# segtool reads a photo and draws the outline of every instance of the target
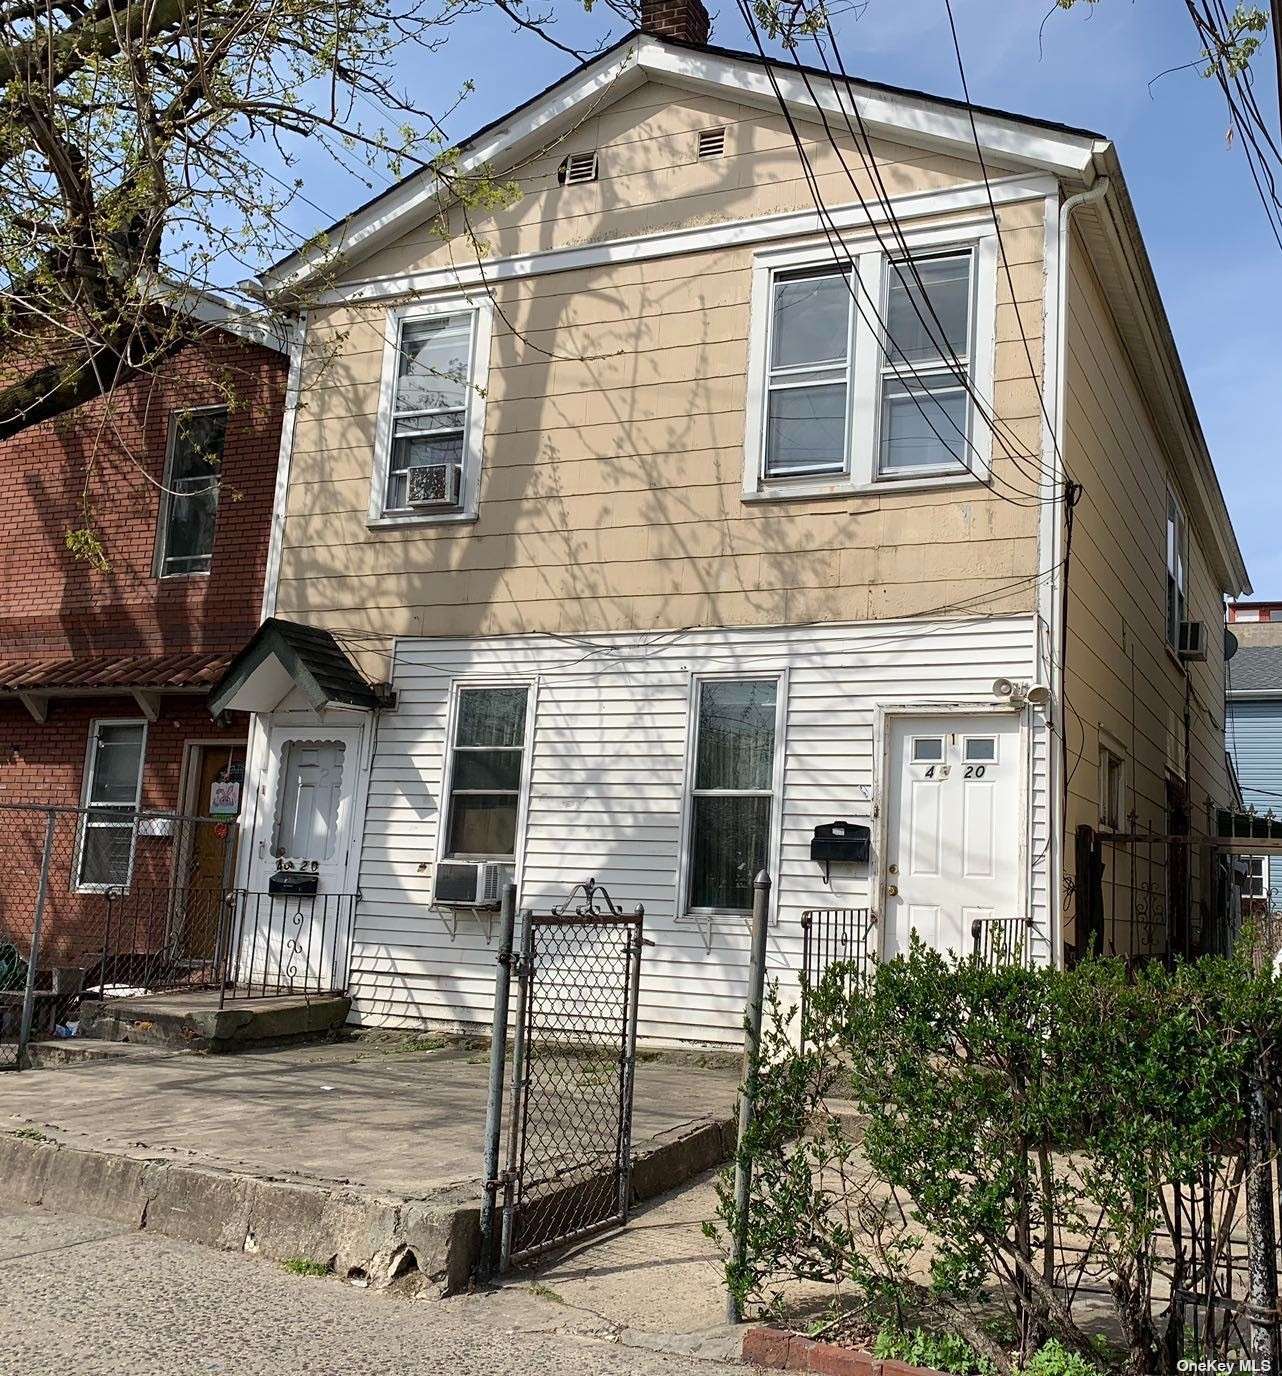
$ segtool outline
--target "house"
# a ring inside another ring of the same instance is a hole
[[[294,361],[300,380],[269,563],[269,624],[214,691],[215,706],[254,712],[240,882],[261,892],[282,863],[313,872],[322,891],[360,893],[351,982],[355,1021],[378,1026],[487,1023],[494,981],[493,911],[468,903],[514,874],[522,904],[544,909],[592,875],[626,908],[644,903],[648,935],[640,1029],[651,1041],[735,1041],[742,1033],[751,879],[763,867],[772,875],[770,968],[795,989],[806,912],[853,912],[884,957],[911,939],[964,950],[989,922],[1018,923],[1037,959],[1058,960],[1090,941],[1141,952],[1192,939],[1210,877],[1197,838],[1230,789],[1223,742],[1222,598],[1247,589],[1245,570],[1111,141],[1092,132],[998,111],[955,102],[711,46],[702,4],[645,4],[643,29],[464,142],[455,176],[483,167],[520,188],[506,207],[469,211],[425,172],[390,189],[264,277],[266,290],[301,307]],[[1168,914],[1137,881],[1104,925],[1079,922],[1075,897],[1080,827],[1109,881],[1119,872],[1098,837],[1180,864]],[[839,860],[811,860],[815,831],[839,821],[850,845]],[[366,688],[364,704],[324,687],[337,655]]]
[[[1238,645],[1227,666],[1226,744],[1241,785],[1244,805],[1265,817],[1282,817],[1282,603],[1232,602],[1228,609],[1229,631]],[[1247,856],[1249,868],[1243,895],[1270,912],[1278,906],[1278,895],[1282,890],[1282,854]]]
[[[212,892],[224,879],[226,827],[183,828],[172,814],[208,815],[216,783],[231,800],[243,775],[248,720],[243,714],[210,715],[208,691],[260,619],[287,368],[283,347],[216,303],[203,302],[201,335],[148,374],[134,376],[96,400],[0,444],[0,502],[6,517],[0,537],[0,837],[7,877],[0,889],[0,940],[14,940],[25,955],[36,904],[46,823],[51,827],[43,951],[45,963],[89,965],[111,935],[111,901],[128,892],[135,923],[143,909],[162,927],[174,908],[169,893],[204,878]],[[97,559],[73,552],[68,538],[88,524],[101,552]],[[136,947],[152,938],[116,924],[115,941]],[[171,814],[138,826],[136,808]]]

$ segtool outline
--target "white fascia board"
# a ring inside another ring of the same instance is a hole
[[[829,206],[824,221],[816,211],[787,211],[581,245],[485,259],[483,263],[425,270],[392,276],[352,280],[317,297],[321,306],[463,290],[515,279],[782,240],[796,240],[824,234],[825,223],[843,232],[869,231],[875,220],[860,203]],[[1040,199],[1052,194],[1058,184],[1045,174],[1025,174],[951,188],[911,193],[889,199],[889,208],[904,225],[923,217],[977,213],[976,223],[990,226],[989,195],[996,206]],[[970,223],[950,226],[961,231]],[[889,211],[876,223],[890,219]]]
[[[1081,177],[1089,172],[1097,142],[1088,136],[1052,130],[1022,122],[1017,118],[1004,119],[976,111],[974,132],[966,111],[921,96],[879,90],[862,85],[855,77],[848,83],[836,80],[854,95],[859,113],[870,132],[899,142],[927,146],[974,159],[976,132],[986,157],[1016,167],[1035,167],[1061,176]],[[762,62],[752,59],[736,61],[722,55],[672,47],[647,37],[639,42],[638,65],[657,80],[717,94],[733,101],[778,108],[774,88]],[[828,113],[841,114],[843,107],[832,79],[808,73],[810,87],[800,74],[777,62],[772,65],[779,92],[795,116],[816,122],[821,119],[816,102]]]
[[[574,81],[550,95],[544,103],[493,129],[455,165],[454,176],[461,176],[493,163],[502,168],[523,154],[524,150],[555,137],[563,125],[572,123],[580,105],[608,97],[614,100],[643,83],[645,78],[636,61],[636,45],[631,45],[581,72]],[[369,255],[407,229],[407,221],[420,222],[436,212],[436,202],[447,186],[425,169],[391,190],[363,214],[358,214],[334,232],[341,237],[336,244],[318,247],[263,274],[260,279],[266,292],[275,292],[302,285],[329,252],[351,263]]]

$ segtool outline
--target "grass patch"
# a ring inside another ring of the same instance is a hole
[[[288,1258],[281,1263],[283,1268],[293,1275],[316,1278],[330,1275],[330,1265],[305,1258]]]
[[[561,1305],[566,1303],[564,1298],[552,1288],[536,1281],[530,1284],[529,1289],[530,1293],[536,1296]]]
[[[15,1130],[12,1134],[15,1137],[25,1140],[40,1142],[52,1140],[48,1136],[38,1129],[33,1127],[27,1127]]]

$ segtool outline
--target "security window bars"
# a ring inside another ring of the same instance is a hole
[[[777,680],[708,680],[698,684],[695,728],[693,782],[690,801],[689,868],[686,906],[689,911],[750,912],[753,878],[766,864],[774,801],[774,767],[778,686]]]
[[[76,888],[92,891],[129,886],[132,875],[136,810],[139,803],[146,732],[144,722],[96,722],[92,724],[83,793],[84,814],[76,862]]]
[[[388,514],[412,514],[408,488],[409,470],[428,465],[460,466],[464,463],[469,409],[472,403],[476,311],[464,310],[460,312],[400,321],[384,509]]]
[[[157,573],[162,577],[207,573],[211,565],[219,497],[227,418],[226,409],[210,409],[177,414],[171,420],[162,502]]]
[[[459,690],[453,744],[446,854],[449,858],[502,859],[515,857],[518,812],[525,754],[528,690],[524,687],[463,688]]]
[[[848,464],[848,419],[854,327],[854,301],[848,275],[844,270],[776,275],[772,289],[764,447],[764,476],[773,479],[846,472]]]
[[[966,253],[887,264],[885,335],[882,352],[878,473],[882,477],[951,472],[968,466],[966,458],[970,435],[970,400],[967,388],[970,370],[972,254]]]
[[[1167,643],[1178,652],[1180,645],[1180,627],[1187,617],[1188,532],[1186,520],[1182,509],[1173,492],[1168,492],[1166,556]]]

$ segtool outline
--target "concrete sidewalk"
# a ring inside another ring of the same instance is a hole
[[[219,1058],[149,1051],[78,1066],[4,1076],[0,1081],[0,1173],[11,1199],[128,1222],[194,1241],[285,1259],[303,1257],[331,1264],[339,1274],[380,1283],[416,1271],[420,1282],[443,1293],[465,1287],[477,1250],[488,1052],[484,1047],[453,1044],[416,1051],[412,1039],[392,1037]],[[650,1199],[726,1158],[733,1146],[735,1072],[645,1059],[638,1065],[633,1136],[635,1195]]]

